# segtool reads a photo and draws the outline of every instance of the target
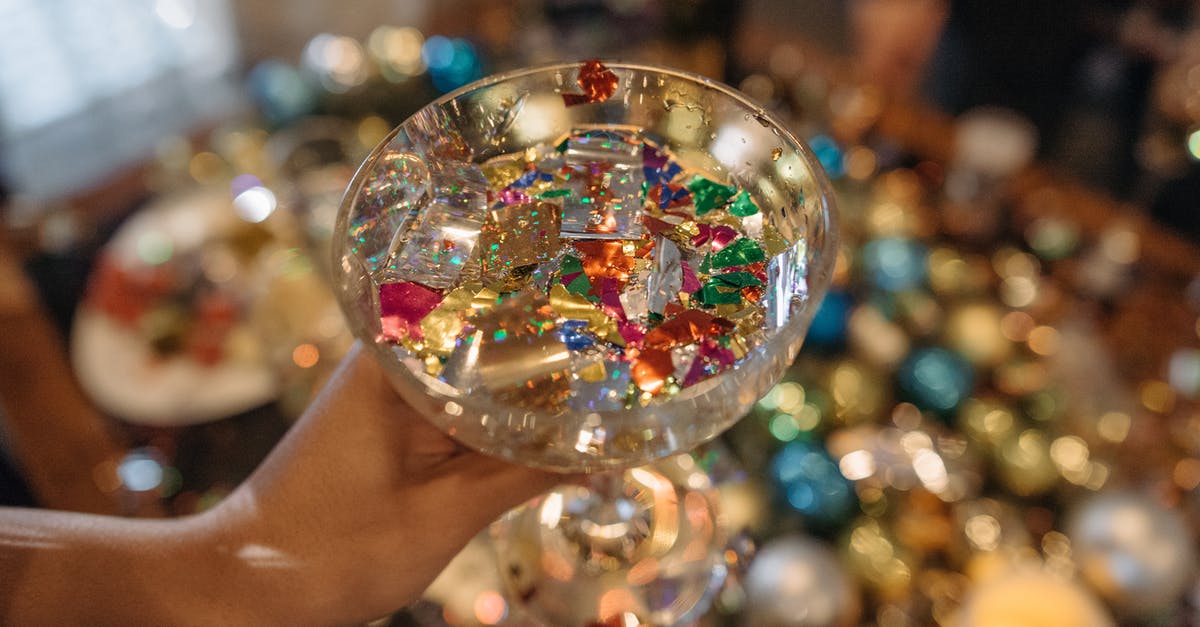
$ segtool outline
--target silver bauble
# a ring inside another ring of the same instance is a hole
[[[1117,612],[1127,616],[1143,616],[1161,611],[1180,598],[1194,571],[1195,551],[1182,516],[1145,496],[1129,492],[1096,494],[1076,508],[1068,523],[1067,533],[1072,543],[1072,553],[1083,578],[1105,598]]]
[[[758,552],[750,566],[744,582],[746,594],[746,624],[758,627],[839,627],[856,625],[861,611],[859,592],[832,550],[818,540],[801,536],[788,536],[771,541]]]

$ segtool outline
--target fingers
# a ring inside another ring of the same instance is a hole
[[[355,451],[354,463],[397,468],[406,482],[419,492],[425,503],[436,510],[453,513],[452,520],[468,523],[472,534],[507,510],[574,478],[518,465],[474,452],[469,452],[421,416],[393,390],[383,370],[366,347],[357,342],[340,368],[328,393],[321,442],[337,441],[346,449]]]
[[[494,520],[506,511],[571,480],[572,476],[522,466],[477,453],[472,452],[459,455],[441,464],[423,488],[429,498],[437,500],[441,506],[455,510],[458,521],[466,525],[469,535]]]
[[[442,430],[420,417],[415,416],[404,425],[401,444],[404,465],[406,473],[425,473],[433,470],[466,450],[463,446],[445,434]]]
[[[437,429],[429,424],[416,409],[395,391],[374,354],[359,341],[353,345],[323,390],[311,405],[308,413],[325,425],[322,434],[334,431],[344,435],[358,434],[361,439],[370,439],[379,444],[399,441],[404,450],[398,451],[401,455],[434,456],[445,457],[454,451],[454,445]]]

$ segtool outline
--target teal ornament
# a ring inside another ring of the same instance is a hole
[[[840,179],[845,173],[845,166],[844,153],[838,143],[830,137],[825,135],[816,135],[809,140],[809,145],[831,179]]]
[[[265,119],[273,126],[285,126],[296,122],[314,113],[319,105],[318,87],[297,68],[281,61],[264,61],[254,66],[246,77],[245,88],[250,98]]]
[[[954,411],[970,394],[974,386],[974,370],[968,361],[957,353],[941,347],[927,347],[912,351],[899,368],[896,375],[898,384],[903,397],[921,409],[947,415]]]
[[[483,75],[481,60],[473,45],[465,39],[457,38],[452,39],[438,35],[427,38],[422,48],[422,56],[428,68],[430,78],[436,88],[443,92],[452,91],[482,77]]]
[[[793,441],[779,451],[773,459],[771,465],[771,475],[781,495],[789,507],[802,515],[806,524],[815,531],[835,531],[851,519],[857,509],[857,502],[852,483],[841,474],[837,463],[822,446],[811,442]]]
[[[834,348],[842,346],[845,342],[850,314],[854,304],[851,296],[848,292],[840,290],[831,290],[822,301],[820,306],[812,321],[805,341],[808,346],[823,348]]]
[[[915,241],[903,238],[880,238],[867,243],[861,250],[861,262],[866,278],[874,287],[887,292],[900,292],[921,286],[926,280],[928,251],[924,246]]]

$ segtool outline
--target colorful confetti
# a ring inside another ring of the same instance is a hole
[[[482,163],[486,207],[468,221],[461,212],[429,225],[436,233],[413,231],[395,236],[395,245],[418,271],[415,278],[384,271],[378,275],[382,340],[403,345],[425,363],[428,373],[466,391],[479,388],[530,408],[603,407],[651,403],[735,367],[753,348],[769,340],[763,327],[765,295],[773,288],[765,268],[768,254],[780,254],[788,242],[759,218],[750,229],[742,221],[761,212],[750,191],[683,164],[668,150],[635,131],[583,128],[555,141]],[[585,65],[579,76],[584,95],[564,94],[573,102],[597,102],[609,96],[614,76],[597,63]],[[581,398],[602,389],[606,400]]]

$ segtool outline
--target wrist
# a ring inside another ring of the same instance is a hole
[[[216,516],[205,513],[182,518],[149,522],[151,526],[130,541],[142,544],[138,551],[117,547],[112,558],[118,565],[117,572],[127,572],[132,599],[137,599],[139,615],[134,622],[170,626],[221,624],[235,625],[266,624],[255,620],[253,596],[249,586],[252,582],[237,565],[229,548],[226,525]]]
[[[304,546],[298,546],[282,521],[263,515],[249,492],[239,489],[213,509],[179,521],[186,526],[175,559],[191,573],[175,588],[185,597],[177,600],[171,624],[280,625],[289,624],[335,624],[339,600],[325,583],[326,566]],[[320,539],[304,538],[302,542],[320,544]]]
[[[177,579],[167,588],[172,591],[163,607],[163,624],[182,625],[267,625],[283,623],[288,619],[283,611],[300,597],[287,589],[297,583],[284,558],[259,541],[252,521],[234,508],[223,504],[211,510],[175,521],[179,526],[177,540],[165,557]]]

